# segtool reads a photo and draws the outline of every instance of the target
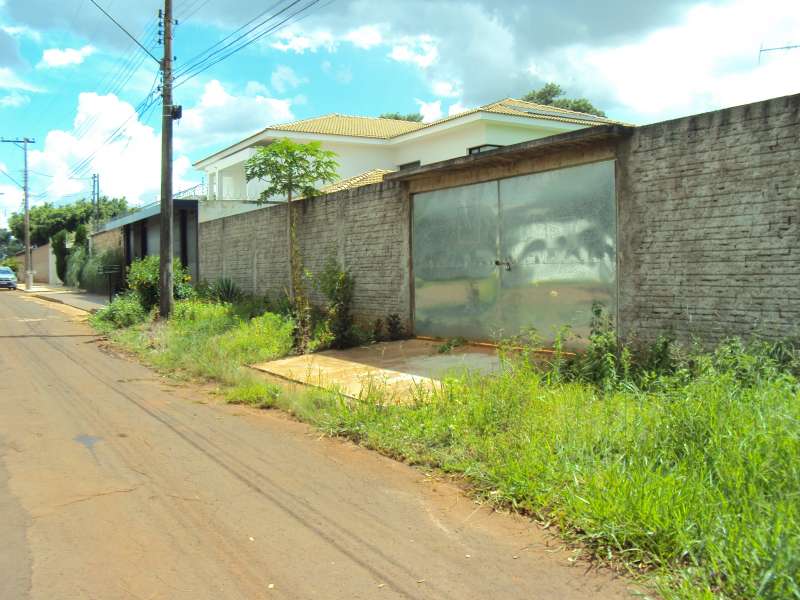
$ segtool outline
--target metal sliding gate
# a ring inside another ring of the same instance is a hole
[[[438,337],[460,336],[474,340],[496,340],[535,330],[546,342],[553,339],[558,329],[567,324],[580,336],[588,333],[592,303],[601,302],[613,315],[616,309],[616,211],[613,160],[413,195],[413,246],[415,334]]]

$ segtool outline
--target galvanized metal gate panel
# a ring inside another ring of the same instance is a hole
[[[498,252],[498,182],[491,182],[414,195],[413,254],[415,306],[415,334],[442,337],[462,336],[471,339],[485,339],[488,332],[501,325],[496,309],[496,299],[499,287],[499,273],[494,263]]]
[[[548,342],[562,325],[570,325],[577,334],[587,334],[593,302],[601,302],[613,313],[616,307],[616,217],[613,161],[603,162],[414,195],[413,247],[416,334],[440,337],[460,336],[480,340],[505,338],[533,329]]]

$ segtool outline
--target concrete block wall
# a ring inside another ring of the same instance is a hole
[[[398,313],[408,325],[410,318],[410,289],[409,248],[410,204],[401,183],[381,183],[300,201],[296,207],[298,240],[305,268],[313,274],[321,272],[328,258],[333,257],[352,272],[356,280],[354,311],[357,320],[366,325],[391,313]],[[284,293],[288,282],[286,230],[286,206],[278,205],[220,219],[200,223],[200,278],[209,281],[224,277],[230,278],[247,293],[268,294],[274,298]],[[313,302],[322,306],[324,300],[315,290],[309,289]]]
[[[102,231],[92,234],[91,239],[91,244],[93,252],[101,252],[109,250],[115,250],[122,251],[123,245],[122,228],[117,228],[106,231]]]
[[[776,338],[800,334],[800,94],[637,128],[618,148],[618,230],[620,334],[625,338],[649,339],[670,330],[683,340],[696,336],[709,344],[731,334],[748,335],[755,334]]]

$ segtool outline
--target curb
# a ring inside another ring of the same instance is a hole
[[[73,305],[58,298],[54,298],[49,296],[42,295],[41,293],[33,292],[24,292],[31,295],[36,298],[51,302],[68,306],[87,313],[88,314],[93,314],[100,310],[96,308],[92,309],[88,309]]]

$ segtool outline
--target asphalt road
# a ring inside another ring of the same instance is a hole
[[[472,502],[456,487],[346,442],[328,439],[280,414],[226,406],[194,387],[174,385],[98,343],[81,312],[10,291],[0,297],[0,599],[111,599],[407,598],[446,599],[629,598],[626,581],[570,561],[571,553],[523,518],[495,513]]]

